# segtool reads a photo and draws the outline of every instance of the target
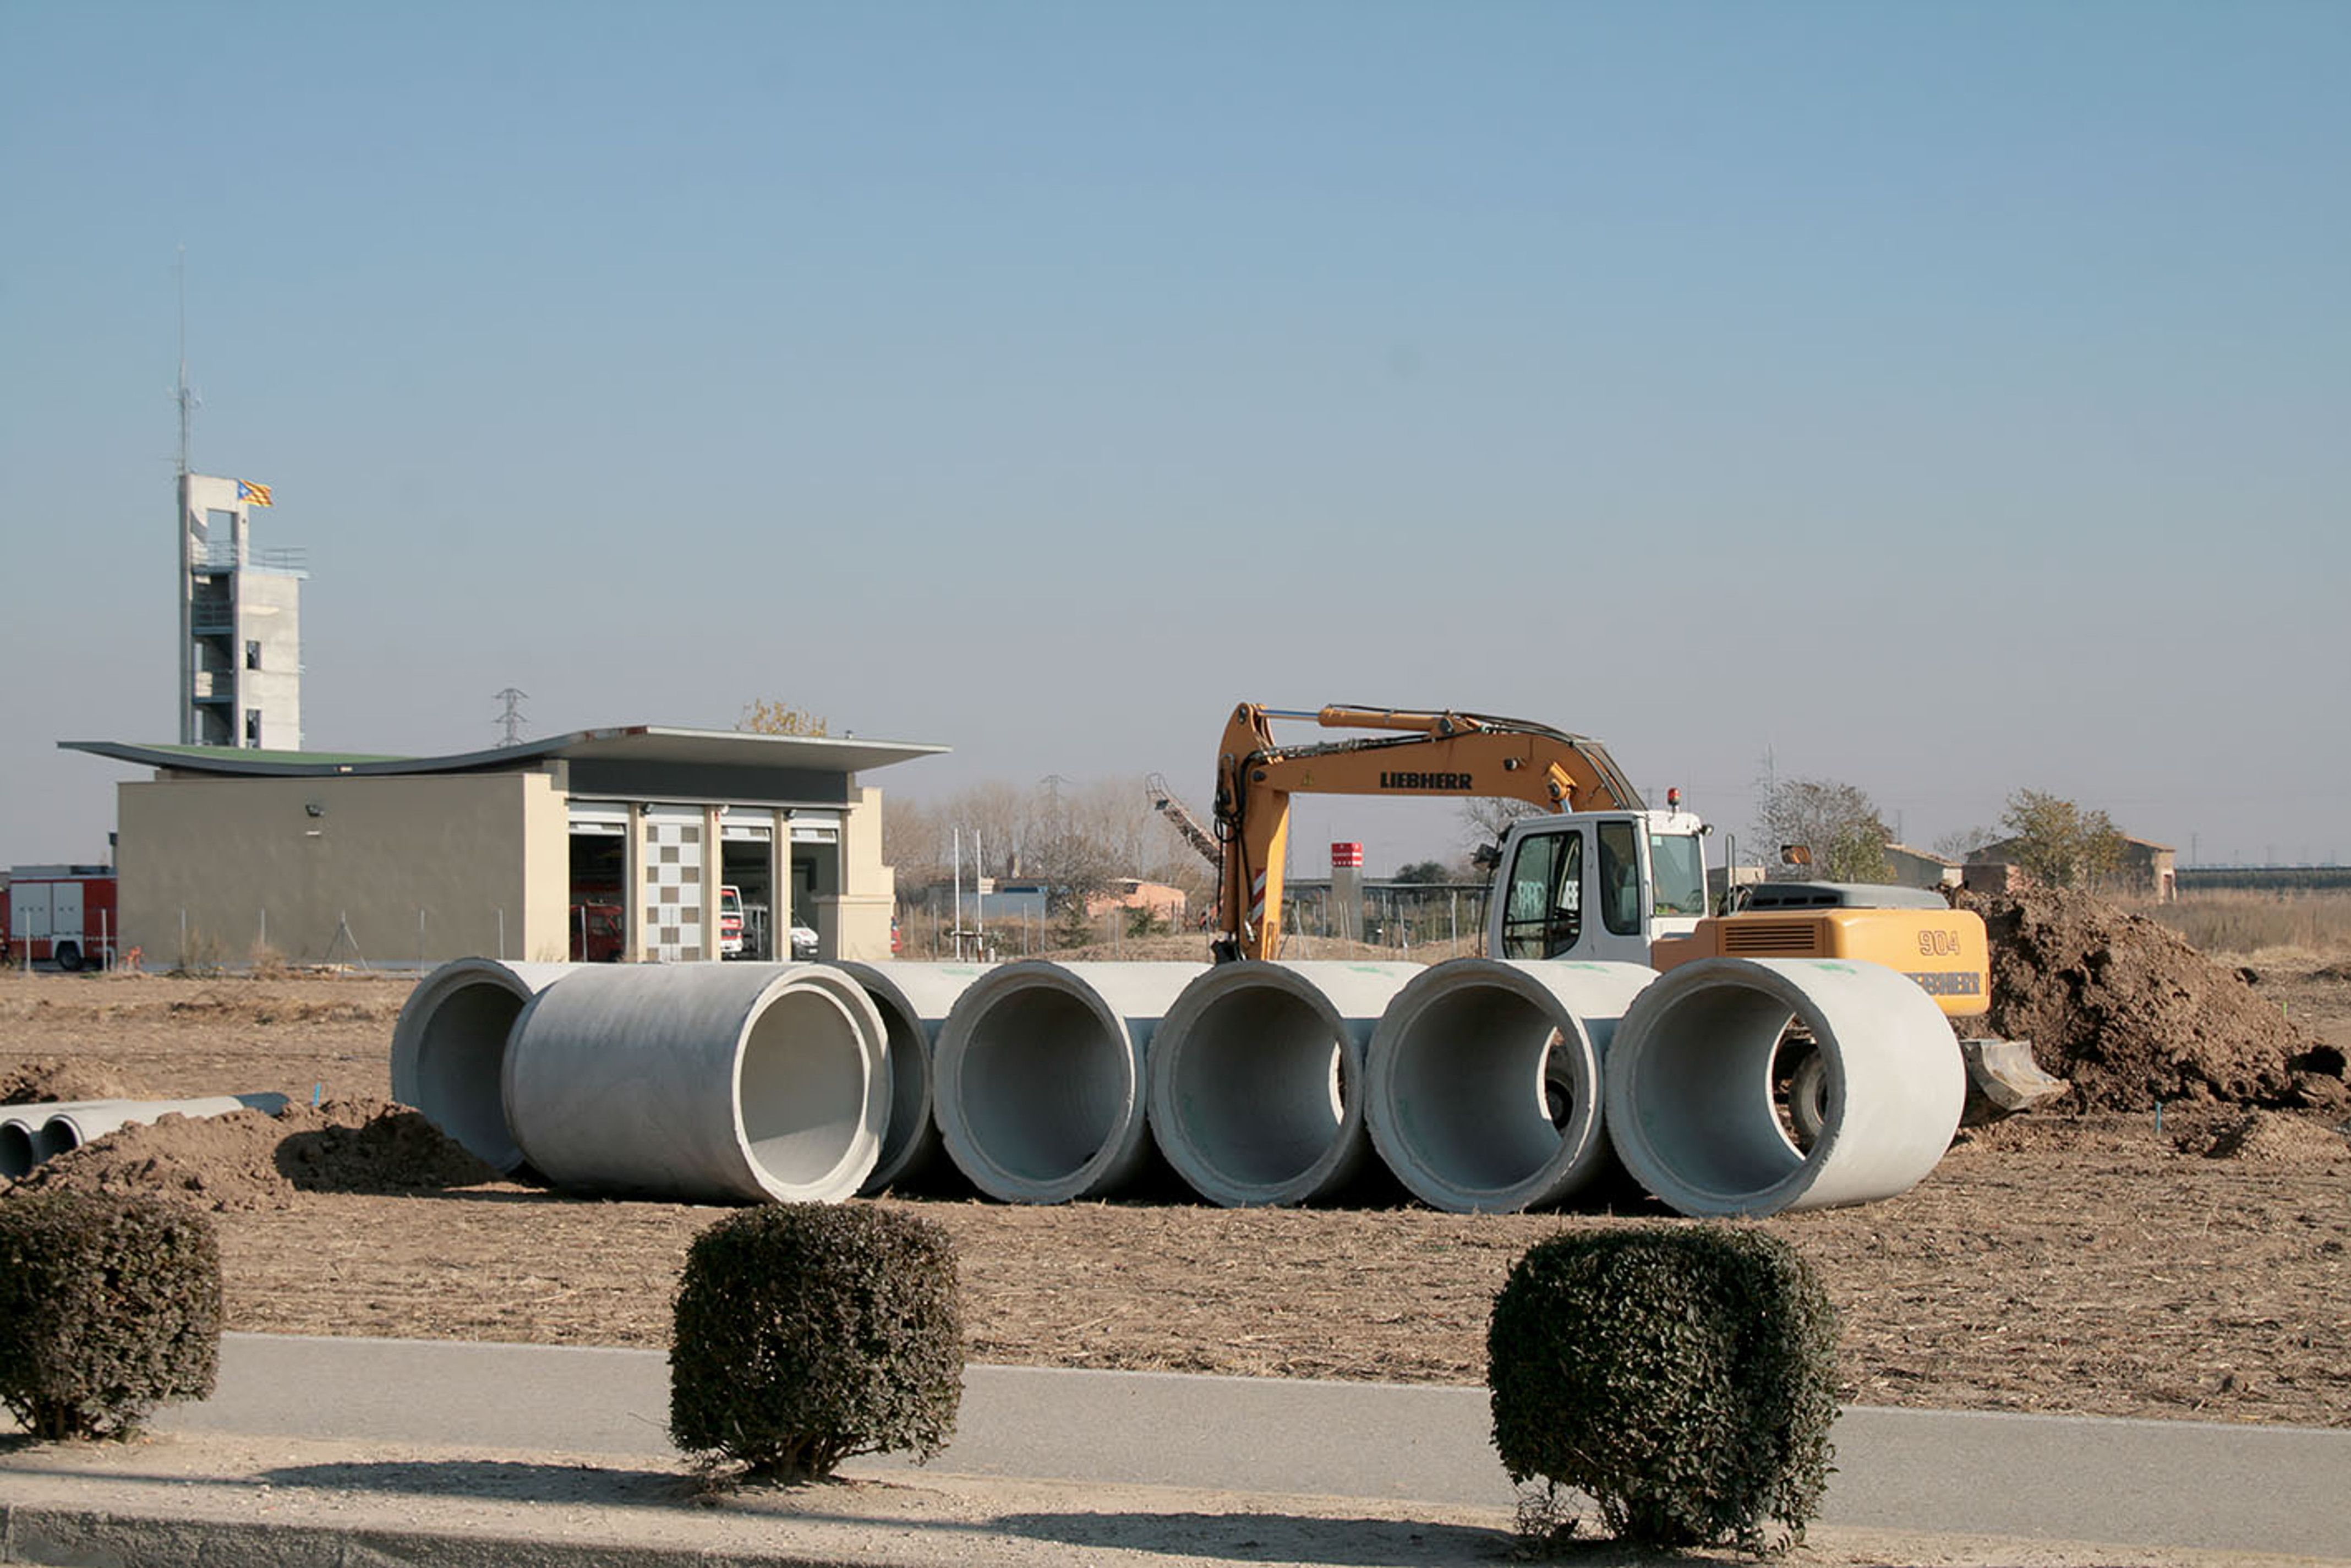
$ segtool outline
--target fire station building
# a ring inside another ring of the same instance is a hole
[[[692,961],[735,956],[791,958],[793,928],[807,930],[798,956],[887,958],[894,887],[881,853],[881,790],[861,783],[862,773],[946,749],[937,746],[640,726],[584,731],[477,752],[424,758],[82,741],[62,747],[153,769],[152,778],[117,785],[120,946],[141,948],[149,968],[281,956],[289,962],[436,963],[458,956]]]

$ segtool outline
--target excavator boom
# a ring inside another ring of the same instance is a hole
[[[1552,811],[1644,809],[1637,792],[1599,741],[1537,724],[1489,715],[1333,705],[1312,710],[1280,710],[1242,703],[1228,722],[1219,753],[1214,812],[1220,858],[1217,957],[1270,957],[1279,953],[1283,865],[1291,794],[1304,792],[1405,798],[1514,798]],[[1325,728],[1368,729],[1393,733],[1290,747],[1280,746],[1271,732],[1276,719],[1311,721]]]

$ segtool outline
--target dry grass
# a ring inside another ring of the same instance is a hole
[[[2235,962],[2304,959],[2323,962],[2351,958],[2351,891],[2219,891],[2192,893],[2168,905],[2147,901],[2124,901],[2124,907],[2168,927],[2210,957]]]

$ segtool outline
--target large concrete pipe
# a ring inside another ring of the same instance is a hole
[[[108,1100],[55,1105],[32,1138],[32,1154],[36,1165],[128,1125],[152,1124],[170,1114],[199,1119],[248,1109],[273,1116],[288,1103],[287,1096],[272,1092],[171,1100]]]
[[[1430,967],[1403,988],[1387,1009],[1371,1042],[1365,1097],[1366,1119],[1374,1145],[1391,1171],[1416,1196],[1438,1209],[1462,1213],[1505,1213],[1562,1201],[1592,1180],[1606,1164],[1602,1062],[1627,1006],[1657,977],[1656,971],[1634,964],[1462,958]]]
[[[559,963],[512,963],[470,956],[440,966],[415,986],[394,1025],[390,1064],[392,1099],[417,1110],[443,1132],[503,1175],[519,1172],[525,1159],[507,1124],[502,1090],[503,1062],[513,1025],[530,998],[579,966]]]
[[[1159,1023],[1149,1048],[1148,1103],[1152,1134],[1169,1165],[1205,1198],[1226,1207],[1298,1204],[1331,1197],[1357,1176],[1368,1146],[1363,1113],[1365,1054],[1384,1009],[1424,968],[1412,963],[1230,962],[1191,979]]]
[[[852,1196],[873,1167],[889,1112],[883,1024],[863,988],[837,968],[818,965],[699,964],[671,966],[580,967],[524,1005],[504,1057],[503,1096],[510,1128],[527,1163],[557,1186],[639,1194],[682,1201],[833,1201]]]
[[[1105,1195],[1134,1179],[1149,1163],[1145,1052],[1159,1019],[1205,966],[1166,963],[1055,963],[1029,960],[997,967],[973,982],[957,1000],[938,1037],[935,1063],[935,1113],[943,1142],[956,1167],[982,1192],[1007,1201],[1048,1204]]]
[[[1883,965],[1830,960],[1709,958],[1676,967],[1659,977],[1626,1010],[1604,1064],[1609,1135],[1627,1168],[1656,1197],[1681,1213],[1697,1216],[1752,1216],[1875,1201],[1906,1191],[1936,1166],[1956,1132],[1965,1095],[1965,1072],[1957,1043],[1939,1007],[1914,982]],[[1774,1105],[1772,1068],[1790,1023],[1808,1030],[1825,1071],[1825,1103],[1820,1132],[1800,1149]]]
[[[886,1059],[890,1079],[890,1113],[878,1160],[862,1190],[872,1195],[898,1185],[916,1183],[947,1166],[934,1114],[934,1061],[936,1040],[956,1000],[991,966],[979,964],[873,964],[846,960],[838,966],[863,987],[879,1011],[887,1039]]]

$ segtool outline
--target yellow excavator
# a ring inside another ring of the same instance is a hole
[[[1490,715],[1344,706],[1290,711],[1242,703],[1228,720],[1217,758],[1213,833],[1221,850],[1215,958],[1272,958],[1280,952],[1282,874],[1292,794],[1315,793],[1404,798],[1502,798],[1546,809],[1512,824],[1497,851],[1487,927],[1487,954],[1508,959],[1635,962],[1663,969],[1707,956],[1832,958],[1883,964],[1913,979],[1953,1019],[1978,1018],[1989,1009],[1989,944],[1981,918],[1928,890],[1836,883],[1763,884],[1726,914],[1709,910],[1702,850],[1708,827],[1669,790],[1666,810],[1651,810],[1601,742],[1540,724]],[[2024,1042],[1963,1040],[1977,1119],[2028,1108],[2063,1092],[2065,1084],[2038,1070]],[[1821,1082],[1793,1050],[1786,1066],[1794,1122],[1816,1126]],[[1275,721],[1309,721],[1322,728],[1372,731],[1371,735],[1284,747],[1272,734]]]

